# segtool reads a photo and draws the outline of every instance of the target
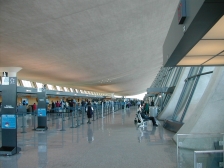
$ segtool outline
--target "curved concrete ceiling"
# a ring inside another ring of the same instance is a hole
[[[142,93],[150,86],[161,67],[163,62],[162,47],[177,6],[179,0],[72,0],[18,0],[14,1],[0,0],[0,67],[20,67],[24,68],[18,74],[18,78],[28,80],[56,85],[69,87],[91,91],[114,93],[117,95],[130,95]]]

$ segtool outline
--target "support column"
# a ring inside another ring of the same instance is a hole
[[[17,109],[17,79],[16,75],[19,70],[23,69],[19,67],[0,67],[0,72],[3,72],[2,79],[2,126],[1,124],[2,130],[2,146],[0,149],[0,155],[13,155],[18,153],[22,149],[18,147],[17,146],[17,117],[16,113]]]

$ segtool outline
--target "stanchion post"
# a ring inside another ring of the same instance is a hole
[[[23,129],[21,133],[26,133],[25,126],[25,118],[24,120],[25,116],[25,113],[23,113],[22,118],[22,125]]]
[[[96,105],[96,117],[98,120],[98,105]]]
[[[72,126],[69,128],[75,128],[74,125],[74,111],[72,111]]]
[[[50,121],[49,117],[50,113],[51,112],[47,112],[47,121]]]
[[[57,106],[55,112],[56,112],[56,116],[55,119],[58,119],[58,113],[59,115],[58,111],[59,113],[59,108]]]
[[[69,106],[68,111],[68,120],[70,120],[70,118],[71,110]]]
[[[64,120],[65,122],[64,117],[64,112],[62,112],[62,129],[59,131],[65,131],[64,126]]]
[[[78,112],[79,114],[78,110],[76,111],[77,123],[76,128],[80,126],[79,121],[79,116]]]
[[[80,124],[84,124],[84,117],[85,107],[83,107],[82,110],[82,123]]]
[[[101,117],[103,118],[103,113],[104,111],[103,106],[103,102],[102,104],[102,113]]]
[[[33,130],[36,130],[36,111],[34,111],[33,118],[34,127]]]
[[[75,111],[77,111],[77,107],[73,107],[74,114],[74,118],[76,118],[76,116],[75,113],[76,115]]]
[[[65,120],[66,122],[65,117],[64,115],[66,114],[66,112],[62,112],[62,119],[64,122]]]

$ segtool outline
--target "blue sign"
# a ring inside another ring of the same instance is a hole
[[[38,116],[46,116],[46,109],[44,108],[38,108]]]
[[[2,115],[2,128],[5,129],[16,129],[16,115],[4,115],[6,114]]]

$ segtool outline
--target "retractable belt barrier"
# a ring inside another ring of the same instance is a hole
[[[70,128],[77,128],[81,125],[85,124],[86,113],[86,109],[85,106],[76,106],[74,107],[69,107],[66,109],[59,107],[54,108],[49,111],[47,111],[47,121],[52,121],[53,124],[54,122],[54,120],[60,118],[61,118],[62,124],[60,131],[66,131],[65,129],[65,125],[66,117],[68,117],[68,120],[71,120],[71,124]],[[105,115],[107,115],[111,113],[113,113],[118,110],[121,109],[122,105],[121,107],[120,103],[116,103],[112,104],[94,104],[93,107],[93,112],[92,121],[94,121],[98,119],[99,118],[105,118]],[[20,115],[22,117],[20,121],[22,130],[21,133],[26,133],[26,126],[27,128],[26,122],[26,118],[27,112],[20,110],[21,111],[17,112],[17,115]],[[28,113],[32,115],[32,119],[33,129],[31,130],[36,130],[37,125],[37,111],[33,111],[32,113]],[[1,119],[1,115],[0,113],[0,117]]]

